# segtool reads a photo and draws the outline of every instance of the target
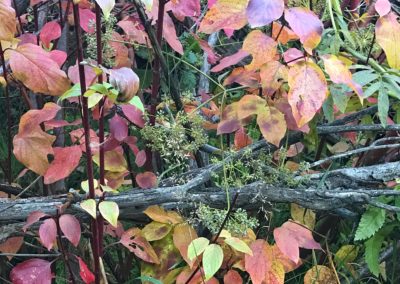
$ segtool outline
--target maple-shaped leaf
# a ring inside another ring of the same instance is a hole
[[[10,279],[13,284],[38,284],[36,283],[45,284],[51,284],[53,276],[51,270],[51,266],[52,262],[49,262],[45,260],[34,258],[27,260],[16,265],[12,270],[10,274]]]
[[[249,54],[248,52],[243,50],[244,49],[240,49],[239,51],[231,55],[225,57],[220,60],[219,64],[218,64],[211,69],[211,72],[219,72],[226,68],[236,64],[246,57],[250,55]]]
[[[4,253],[8,253],[12,255],[7,255],[8,260],[10,260],[14,257],[13,256],[12,254],[16,254],[19,250],[24,242],[23,239],[25,238],[21,237],[10,237],[4,242],[0,244],[0,252]]]
[[[127,248],[138,257],[147,262],[159,264],[159,260],[157,255],[152,247],[149,243],[141,234],[141,230],[137,228],[131,228],[124,232],[121,237],[120,242],[123,245]]]
[[[352,74],[348,69],[344,62],[340,60],[337,56],[333,55],[323,55],[322,58],[324,62],[325,70],[329,75],[332,81],[337,84],[346,84],[360,97],[361,101],[363,96],[363,91],[361,86],[353,80]]]
[[[151,206],[149,206],[143,213],[153,220],[161,223],[172,224],[176,225],[183,222],[183,219],[177,212],[173,211],[165,211],[162,207],[155,205]]]
[[[271,61],[261,66],[260,72],[260,77],[261,83],[263,90],[263,95],[267,97],[271,97],[281,86],[284,82],[288,80],[288,70],[286,66],[282,64],[278,61]]]
[[[247,15],[249,24],[253,28],[268,25],[275,20],[279,19],[282,15],[284,10],[284,4],[285,6],[284,0],[250,0],[247,9]]]
[[[44,175],[44,184],[50,184],[65,178],[68,177],[79,164],[80,159],[82,155],[81,147],[78,145],[67,147],[53,147],[54,153],[54,159],[51,163]]]
[[[400,51],[398,45],[400,41],[400,25],[397,20],[397,16],[392,12],[391,12],[384,16],[385,17],[380,17],[376,23],[375,30],[377,43],[380,45],[385,52],[389,66],[396,69],[400,69]]]
[[[248,4],[249,0],[218,0],[208,11],[200,24],[199,32],[203,32],[209,34],[218,31],[222,29],[231,29],[236,30],[240,29],[246,25],[247,21],[246,9]]]
[[[277,43],[271,38],[259,30],[254,30],[248,34],[244,40],[242,49],[252,55],[253,60],[249,65],[245,66],[246,69],[253,70],[259,69],[262,65],[274,59],[277,53]]]
[[[76,217],[70,214],[63,214],[59,219],[59,224],[62,232],[67,239],[76,247],[78,246],[80,240],[81,234],[81,229],[80,224]]]
[[[20,121],[18,134],[13,138],[14,151],[13,149],[14,154],[19,161],[24,164],[27,168],[40,175],[44,175],[49,167],[48,154],[53,155],[54,153],[52,145],[56,138],[55,136],[45,133],[40,127],[40,123],[53,119],[61,108],[59,106],[53,103],[46,103],[42,110],[31,110],[27,112],[21,117]]]
[[[50,251],[54,244],[56,240],[57,234],[57,227],[55,222],[54,219],[50,218],[51,219],[47,219],[40,225],[39,230],[39,235],[41,243]]]
[[[157,184],[157,176],[152,172],[148,171],[146,172],[137,174],[135,179],[139,187],[145,189],[154,188]]]
[[[62,71],[56,62],[51,59],[50,55],[39,46],[28,43],[20,46],[13,50],[7,50],[10,54],[10,66],[13,72],[13,76],[24,84],[28,88],[34,92],[55,96],[60,96],[70,87],[70,83],[64,71]]]
[[[79,273],[82,279],[85,284],[90,284],[94,282],[95,281],[95,277],[86,264],[81,258],[77,256],[79,264],[80,271]]]
[[[303,46],[306,51],[310,54],[312,54],[312,50],[320,43],[323,30],[323,25],[321,21],[315,13],[307,8],[297,7],[296,7],[285,10],[285,19],[289,24],[294,33],[298,35]]]
[[[17,31],[16,22],[16,18],[15,20],[16,15],[15,11],[12,7],[11,2],[11,0],[1,0],[0,3],[0,15],[1,19],[0,32],[0,40],[11,40],[15,37],[14,36]]]
[[[53,21],[46,23],[41,30],[39,37],[46,49],[50,48],[50,44],[52,40],[58,39],[61,35],[61,26],[56,21]]]
[[[174,15],[179,21],[183,21],[186,17],[195,18],[200,16],[201,10],[200,0],[180,0],[178,1],[170,1],[171,9]]]
[[[282,252],[284,254],[291,260],[296,263],[298,263],[300,259],[299,256],[299,248],[314,249],[322,249],[319,243],[315,241],[310,230],[294,222],[288,221],[278,228],[275,228],[273,233],[277,245]]]
[[[197,232],[194,230],[192,226],[187,223],[181,223],[183,224],[179,224],[174,227],[173,238],[173,242],[175,246],[179,251],[182,257],[191,268],[195,262],[195,260],[190,260],[188,257],[188,248],[190,244],[194,239],[198,238]]]
[[[298,127],[301,127],[310,121],[321,107],[327,97],[328,91],[326,79],[321,69],[314,63],[309,61],[310,62],[303,62],[297,63],[289,69],[288,82],[290,89],[288,95],[288,101],[292,109],[293,116],[297,123]]]

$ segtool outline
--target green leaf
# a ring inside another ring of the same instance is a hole
[[[383,228],[371,238],[365,242],[365,260],[370,271],[378,278],[380,270],[379,265],[379,254],[384,240],[387,235],[392,231],[394,227],[393,225],[390,225]]]
[[[382,125],[384,128],[387,124],[387,120],[389,109],[389,98],[387,93],[385,89],[381,89],[379,92],[378,99],[378,115],[380,119]]]
[[[119,214],[119,208],[117,204],[117,203],[110,201],[102,201],[99,205],[99,210],[101,214],[113,227],[117,227],[117,223]]]
[[[108,92],[108,88],[104,84],[100,84],[98,83],[96,84],[95,84],[89,87],[89,90],[92,90],[98,93],[100,93],[104,95],[106,95]]]
[[[245,254],[253,255],[252,251],[248,245],[245,242],[238,238],[234,237],[229,237],[225,239],[225,243],[226,243],[234,249],[240,252],[247,253]]]
[[[103,97],[103,95],[99,93],[96,93],[92,94],[92,95],[88,97],[88,108],[92,108],[98,104]]]
[[[81,94],[81,90],[80,85],[81,84],[77,83],[68,90],[60,97],[59,97],[58,101],[60,101],[64,100],[68,98],[75,97],[79,97]]]
[[[137,108],[143,112],[145,111],[144,106],[141,100],[138,96],[134,96],[128,103],[137,107]]]
[[[218,271],[222,264],[223,260],[223,251],[221,247],[219,245],[215,244],[210,244],[212,245],[207,246],[204,252],[203,257],[203,267],[205,275],[205,279],[206,281],[213,277],[214,274]]]
[[[163,284],[163,282],[154,278],[149,276],[144,275],[142,276],[138,277],[135,279],[142,280],[142,282],[149,282],[153,284]]]
[[[364,240],[369,238],[375,234],[383,225],[385,221],[386,214],[385,210],[374,207],[369,207],[365,213],[362,216],[355,235],[355,239],[356,241],[360,240]]]
[[[380,81],[378,81],[372,84],[364,91],[364,95],[363,96],[364,98],[368,98],[369,97],[375,93],[381,88],[382,84],[382,82]]]
[[[323,109],[325,116],[329,123],[333,121],[334,120],[334,116],[333,109],[334,109],[333,104],[333,100],[332,96],[329,96],[325,101],[322,107],[323,107]]]
[[[203,237],[199,237],[201,238],[194,239],[190,244],[188,248],[188,257],[190,260],[194,260],[197,257],[201,255],[209,244],[209,240]]]
[[[348,87],[342,84],[332,84],[329,88],[334,104],[338,107],[340,112],[345,113],[346,111],[347,105],[350,98],[346,93],[344,89]]]
[[[364,86],[378,79],[379,77],[379,75],[372,70],[364,70],[354,73],[352,77],[354,81],[362,86]]]
[[[93,199],[89,199],[82,201],[80,204],[81,208],[87,212],[89,214],[90,214],[95,220],[97,216],[96,211],[96,201]]]

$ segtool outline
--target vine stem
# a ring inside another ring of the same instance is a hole
[[[84,69],[84,65],[78,64],[81,92],[81,97],[80,97],[82,113],[82,120],[84,129],[85,143],[86,157],[87,161],[86,165],[89,187],[89,198],[94,199],[95,195],[94,181],[93,168],[92,153],[90,143],[90,131],[89,118],[88,101],[84,94],[86,91],[86,81]],[[98,251],[98,240],[99,234],[97,222],[96,220],[92,220],[91,227],[92,235],[93,257],[94,261],[95,283],[98,284],[100,283],[100,265]],[[77,56],[79,64],[84,60],[83,56],[82,33],[81,28],[79,24],[75,24],[75,34],[76,38],[77,50]],[[75,23],[79,23],[80,21],[78,4],[73,4],[73,15]]]
[[[6,109],[7,125],[7,167],[6,165],[7,171],[7,180],[10,185],[12,182],[12,168],[11,164],[12,152],[12,136],[11,132],[12,126],[11,105],[9,93],[8,81],[8,77],[7,66],[6,67],[4,52],[2,46],[0,41],[0,58],[2,62],[3,74],[6,84],[4,88],[5,92]]]
[[[103,98],[99,104],[99,111],[100,115],[99,120],[99,142],[101,146],[99,150],[99,180],[101,185],[105,185],[105,152],[103,147],[105,138],[104,129],[104,107],[105,99]],[[103,63],[103,58],[102,35],[101,12],[101,7],[96,3],[95,7],[96,21],[96,33],[97,63],[102,66]],[[97,219],[98,233],[98,243],[97,247],[98,251],[98,255],[101,257],[103,254],[103,241],[104,219],[100,214]],[[98,83],[101,84],[103,83],[103,74],[98,75]],[[101,200],[104,200],[103,195]]]

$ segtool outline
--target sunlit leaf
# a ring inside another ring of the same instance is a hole
[[[93,217],[95,220],[97,216],[96,209],[96,201],[93,199],[88,199],[86,200],[85,200],[80,203],[80,207]]]
[[[99,210],[104,219],[108,221],[112,226],[117,227],[118,218],[119,214],[119,209],[118,204],[112,201],[103,201],[99,203]]]
[[[207,239],[203,237],[199,237],[199,238],[193,240],[190,244],[188,248],[188,257],[191,261],[195,259],[201,255],[207,247],[208,246],[210,241]]]
[[[278,19],[282,16],[284,9],[284,4],[285,4],[283,0],[250,0],[250,1],[247,7],[247,15],[249,23],[252,28],[268,25],[273,21]]]
[[[0,40],[11,40],[15,37],[14,36],[17,31],[16,24],[16,18],[15,20],[16,15],[15,11],[12,7],[11,2],[10,0],[3,0],[1,1],[0,2],[0,15],[1,19],[0,32]]]
[[[222,248],[219,245],[215,244],[211,244],[205,248],[203,255],[203,267],[205,275],[205,280],[208,280],[218,271],[222,264],[223,258],[224,257]]]
[[[277,43],[271,38],[259,30],[252,30],[246,37],[243,43],[242,49],[252,55],[253,60],[249,65],[245,66],[246,69],[253,70],[259,69],[262,65],[274,59],[276,55],[277,51]]]
[[[400,25],[397,20],[397,16],[392,12],[383,17],[380,17],[376,23],[375,31],[376,35],[376,41],[382,48],[385,52],[387,59],[388,63],[391,67],[396,69],[400,69],[400,49],[398,48],[398,44],[400,41]]]
[[[78,165],[82,154],[82,152],[79,145],[74,145],[76,146],[64,147],[65,148],[59,147],[53,147],[54,153],[54,159],[51,163],[49,167],[44,175],[44,184],[50,184],[65,178],[69,176]]]

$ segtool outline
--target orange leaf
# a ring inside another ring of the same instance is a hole
[[[27,168],[40,175],[44,175],[49,167],[49,164],[47,156],[54,154],[52,145],[56,138],[56,137],[41,130],[40,125],[43,122],[53,119],[61,108],[57,105],[53,103],[46,103],[42,110],[30,110],[21,117],[18,134],[13,138],[14,152],[17,159],[27,167]]]
[[[239,106],[239,102],[235,102],[225,107],[224,111],[223,111],[221,120],[218,125],[217,132],[218,135],[226,133],[231,133],[239,129],[241,125],[239,120],[238,118],[238,114],[237,110]]]
[[[310,54],[312,54],[312,50],[318,45],[321,40],[321,36],[323,31],[323,25],[321,21],[315,13],[308,9],[299,7],[296,7],[285,10],[285,19],[289,24],[295,34],[299,36],[301,43],[303,43],[304,49]]]
[[[191,225],[190,225],[186,223],[182,223],[184,224],[179,224],[175,226],[173,234],[173,241],[175,246],[179,251],[183,259],[188,263],[191,268],[196,260],[190,261],[187,255],[188,247],[191,242],[198,237],[196,232]]]
[[[81,149],[79,145],[75,145],[70,147],[53,147],[54,153],[54,159],[47,170],[44,176],[44,184],[50,184],[60,180],[69,176],[72,172],[79,164],[82,153]]]
[[[0,252],[4,253],[8,253],[13,254],[17,253],[21,247],[23,243],[23,237],[13,237],[9,238],[4,242],[0,244]],[[6,257],[9,259],[7,260],[11,260],[14,257],[10,255]]]
[[[277,43],[271,38],[259,30],[254,30],[247,35],[243,43],[242,49],[247,52],[251,54],[253,58],[252,62],[246,66],[246,69],[251,70],[255,70],[260,68],[264,64],[274,59],[276,55],[277,51]]]
[[[224,284],[242,284],[243,282],[243,280],[239,273],[235,270],[231,269],[224,275]]]
[[[272,28],[272,38],[281,43],[282,44],[286,44],[290,41],[299,39],[299,38],[292,30],[285,26],[282,29],[282,25],[280,23],[276,22],[274,22]]]
[[[287,81],[288,77],[288,71],[287,67],[283,65],[278,61],[270,61],[262,66],[260,72],[260,77],[263,90],[263,96],[271,97],[281,86],[283,82]]]
[[[124,232],[121,237],[120,242],[123,245],[127,248],[138,257],[147,262],[159,264],[159,259],[153,248],[150,244],[142,235],[140,229],[136,228],[131,228]]]
[[[56,96],[60,96],[70,87],[70,83],[64,71],[61,70],[56,62],[51,59],[50,55],[39,46],[28,43],[19,46],[14,50],[9,50],[10,54],[10,64],[14,77],[19,80],[28,88],[37,93],[41,93]]]
[[[324,62],[325,70],[329,75],[332,81],[337,84],[345,84],[349,86],[360,98],[362,100],[363,93],[362,86],[353,81],[352,74],[348,69],[344,62],[341,61],[337,56],[333,55],[323,55],[322,58]]]
[[[16,25],[16,18],[15,20],[16,15],[15,10],[12,8],[10,0],[1,0],[0,3],[0,16],[1,20],[0,31],[0,40],[9,40],[13,39],[15,34],[17,30]]]
[[[228,77],[224,80],[223,84],[224,86],[229,85],[233,83],[237,83],[243,86],[254,87],[252,88],[257,88],[259,83],[259,74],[253,71],[246,70],[246,69],[242,67],[239,67],[234,69]]]
[[[183,222],[183,220],[181,216],[177,213],[173,211],[165,211],[162,207],[155,205],[149,207],[142,213],[144,213],[150,218],[155,221],[162,223],[171,224],[178,224]]]
[[[238,150],[243,148],[253,143],[253,140],[247,134],[244,128],[242,126],[240,129],[235,132],[234,141],[235,148]]]
[[[321,107],[327,96],[328,92],[327,83],[323,73],[319,67],[313,62],[301,62],[296,64],[290,68],[288,76],[288,82],[290,89],[288,96],[288,101],[292,109],[292,112],[298,126],[301,127],[310,121]]]
[[[391,67],[396,69],[400,69],[400,51],[398,45],[400,41],[400,25],[397,20],[397,16],[392,12],[383,17],[380,17],[376,23],[375,31],[376,33],[376,41],[382,48],[385,52],[387,59],[388,63]]]
[[[266,106],[263,110],[258,113],[257,118],[257,124],[259,125],[261,133],[262,133],[265,140],[279,147],[280,142],[284,136],[286,132],[287,127],[285,119],[284,114],[274,107],[270,107]]]
[[[218,0],[208,11],[200,24],[199,32],[210,34],[219,30],[224,29],[230,29],[237,30],[245,26],[247,22],[246,10],[249,0]]]

